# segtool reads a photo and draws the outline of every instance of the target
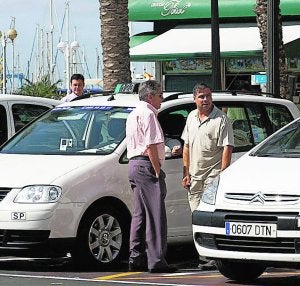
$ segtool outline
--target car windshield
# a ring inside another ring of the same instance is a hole
[[[260,148],[250,154],[251,156],[270,157],[281,157],[300,158],[300,120],[297,120],[283,129],[278,133],[273,136],[262,145],[261,144]]]
[[[111,154],[125,137],[125,128],[127,116],[131,112],[133,108],[123,107],[101,106],[85,106],[83,107],[56,107],[41,117],[15,136],[14,138],[2,147],[1,153],[26,154]]]

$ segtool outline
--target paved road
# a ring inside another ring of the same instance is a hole
[[[32,259],[0,258],[0,286],[80,286],[95,285],[108,286],[141,285],[146,286],[150,285],[171,286],[179,285],[182,286],[192,286],[196,285],[207,286],[215,285],[222,286],[236,286],[243,285],[228,280],[217,271],[199,271],[197,264],[197,255],[192,245],[188,246],[174,246],[169,248],[168,259],[169,262],[176,265],[179,269],[175,274],[150,274],[146,272],[127,272],[127,264],[125,261],[119,268],[109,272],[105,272],[94,269],[90,269],[83,271],[75,268],[69,259],[50,260],[48,259]],[[289,286],[300,285],[300,271],[296,271],[291,269],[269,269],[258,279],[252,283],[242,284],[249,286],[256,286],[260,285],[269,286]]]
[[[14,261],[15,269],[25,263],[31,270],[29,271],[9,269],[12,265],[5,270],[0,270],[0,285],[11,286],[85,286],[90,285],[113,286],[137,285],[148,286],[152,285],[169,286],[222,286],[240,286],[244,285],[251,286],[294,286],[300,284],[300,271],[296,271],[289,269],[280,270],[274,269],[269,269],[258,279],[252,283],[241,284],[230,281],[224,277],[217,271],[200,271],[197,269],[179,269],[178,273],[170,274],[152,274],[140,272],[117,271],[111,272],[95,272],[91,271],[81,272],[75,272],[65,271],[65,266],[58,267],[55,272],[53,266],[46,267],[46,265],[37,267],[37,272],[32,269],[38,262],[26,262]],[[4,268],[1,261],[0,268]]]

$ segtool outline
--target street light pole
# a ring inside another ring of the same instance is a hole
[[[12,80],[11,93],[13,93],[14,89],[14,41],[17,36],[17,32],[15,28],[14,27],[14,17],[13,19],[13,23],[12,28],[9,29],[7,33],[9,39],[11,40],[12,44]]]
[[[218,0],[211,0],[211,23],[212,55],[212,85],[213,89],[217,90],[221,90],[221,68],[220,51],[220,47],[219,26],[219,17]]]
[[[53,2],[54,1],[50,0],[50,65],[49,63],[50,71],[50,78],[51,82],[54,82],[54,64],[53,47],[53,34],[54,30],[53,19]]]
[[[69,58],[70,60],[69,51],[69,44],[67,42],[62,41],[60,41],[57,47],[63,54],[64,52],[65,58],[65,67],[66,71],[65,80],[65,86],[68,93],[69,87],[69,81],[70,67]]]
[[[2,63],[3,67],[3,74],[2,81],[3,79],[2,86],[2,92],[4,95],[7,91],[6,86],[6,43],[7,37],[3,31],[1,39],[2,47],[2,51],[3,59]]]
[[[267,76],[267,93],[273,94],[275,98],[276,97],[280,97],[280,76],[279,53],[279,8],[280,0],[274,0],[270,1],[267,1],[267,66],[266,70]]]
[[[78,48],[79,48],[79,44],[77,41],[73,41],[70,46],[68,42],[61,41],[57,46],[59,50],[65,54],[66,73],[66,86],[67,90],[69,89],[70,71],[70,49],[75,54]],[[75,55],[74,56],[75,58]],[[75,62],[74,63],[75,65]]]
[[[59,50],[65,54],[66,75],[66,80],[65,84],[66,84],[67,93],[69,92],[69,88],[70,72],[70,51],[71,47],[69,44],[69,0],[67,0],[66,3],[66,13],[67,17],[66,24],[67,22],[66,31],[66,42],[63,41],[59,42],[58,46],[57,47]]]
[[[70,72],[70,48],[68,43],[67,43],[65,52],[66,62],[66,83],[67,93],[69,89]]]
[[[73,66],[71,70],[72,70],[72,73],[77,73],[77,68],[76,66],[77,62],[76,53],[79,47],[80,47],[78,42],[75,40],[71,43],[70,47],[71,45],[72,57],[72,64]]]

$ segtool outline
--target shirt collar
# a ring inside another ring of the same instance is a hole
[[[212,111],[209,113],[208,118],[210,118],[210,119],[215,117],[217,112],[217,109],[215,105],[213,105]]]
[[[142,106],[146,108],[148,108],[154,112],[157,117],[158,111],[154,106],[153,106],[147,102],[143,101],[140,102],[141,106]]]
[[[217,113],[217,109],[215,105],[213,105],[213,107],[211,111],[207,117],[210,118],[214,118],[214,117],[216,114]],[[195,117],[199,118],[199,111],[197,110],[196,114],[195,112]]]

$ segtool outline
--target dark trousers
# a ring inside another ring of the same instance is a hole
[[[155,172],[150,161],[140,160],[129,160],[129,180],[133,193],[133,210],[130,234],[130,253],[129,262],[134,264],[145,265],[148,263],[148,269],[160,268],[168,265],[165,258],[167,247],[167,223],[165,205],[166,190],[165,177],[165,173],[161,170],[159,179],[155,177]]]

